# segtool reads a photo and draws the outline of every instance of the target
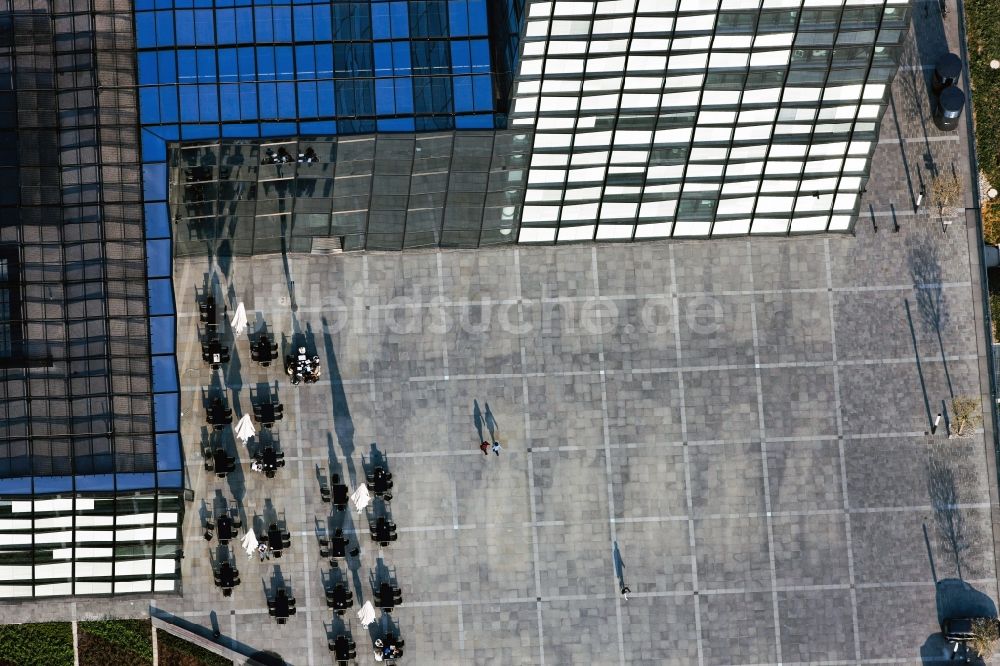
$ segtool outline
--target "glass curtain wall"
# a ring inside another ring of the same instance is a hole
[[[177,531],[158,527],[181,510],[177,500],[163,516],[139,500],[175,497],[183,484],[177,425],[176,372],[172,354],[173,321],[157,326],[148,274],[162,274],[164,253],[169,274],[169,243],[149,264],[143,216],[131,9],[100,0],[79,4],[0,0],[0,178],[0,309],[7,309],[0,335],[0,596],[38,596],[117,591],[151,591],[153,576],[176,579]],[[82,560],[99,559],[98,573],[90,574]],[[173,581],[156,585],[156,589],[173,589]],[[101,583],[90,588],[82,578]]]
[[[142,124],[164,139],[352,134],[379,132],[407,132],[464,128],[494,128],[495,101],[486,0],[441,0],[296,3],[253,3],[249,0],[211,0],[192,7],[190,1],[137,0],[135,13]]]
[[[81,594],[113,594],[175,591],[177,555],[181,545],[180,527],[182,511],[181,498],[175,493],[140,492],[133,495],[77,495],[70,497],[13,500],[0,498],[0,598],[15,598]]]
[[[174,222],[176,255],[187,256],[214,253],[244,255],[269,253],[367,249],[390,250],[423,247],[472,247],[513,242],[522,194],[527,151],[531,134],[487,131],[367,136],[181,144],[170,147],[170,206]]]
[[[874,5],[860,0],[762,0],[601,0],[597,2],[530,0],[510,126],[535,130],[519,242],[546,242],[786,233],[848,230],[855,218],[902,40],[910,18],[906,0],[887,0]]]

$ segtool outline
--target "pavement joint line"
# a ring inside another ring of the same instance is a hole
[[[369,398],[373,405],[378,404],[376,388],[375,386],[376,380],[374,368],[375,353],[372,335],[364,335],[366,342],[368,369]],[[362,283],[366,294],[371,292],[369,278],[370,280],[368,254],[362,256]]]
[[[678,390],[685,490],[685,499],[688,515],[683,518],[687,523],[694,602],[696,647],[699,666],[705,666],[701,621],[700,600],[698,595],[699,587],[695,526],[691,475],[690,450],[686,444],[688,440],[685,388],[683,373],[678,373]],[[668,248],[668,262],[671,287],[674,291],[671,300],[673,321],[679,321],[679,298],[676,292],[676,270],[675,247],[672,243]],[[682,363],[682,345],[679,327],[675,327],[674,336],[675,351],[678,363]]]
[[[434,308],[501,307],[511,307],[517,305],[553,305],[573,303],[656,300],[666,301],[674,296],[674,292],[648,292],[637,294],[620,294],[577,296],[549,296],[537,298],[493,299],[465,299],[450,301],[435,298],[403,304],[389,304],[365,303],[368,312]],[[791,287],[780,289],[698,291],[676,292],[678,298],[782,295],[787,294],[825,293],[829,287]],[[834,292],[858,292],[969,287],[971,282],[957,283],[929,284],[905,284],[862,286],[847,286],[833,287]],[[332,312],[354,312],[358,310],[357,306],[325,304],[316,306],[299,306],[297,314],[320,314]],[[287,308],[259,309],[257,311],[272,319],[287,314]],[[198,311],[180,311],[176,316],[180,319],[196,318]],[[876,217],[891,216],[891,212],[875,212]],[[337,326],[333,326],[330,331],[339,332]],[[907,211],[897,211],[898,217]]]
[[[523,372],[412,376],[405,380],[409,382],[452,381],[514,380],[518,378],[574,377],[602,375],[625,376],[659,374],[746,370],[754,369],[821,368],[831,366],[832,361],[796,361],[787,362],[728,364],[620,369],[596,369],[559,372]],[[895,358],[838,360],[837,365],[845,367],[856,367],[878,365],[900,365],[915,364],[915,360],[904,357]],[[977,360],[977,356],[973,354],[946,355],[943,360],[940,356],[921,357],[921,363],[935,363]],[[337,385],[352,386],[371,384],[373,391],[375,382],[367,379],[338,381]],[[181,392],[189,393],[203,391],[206,385],[185,383],[181,385]],[[247,384],[233,383],[229,388],[236,390],[251,386]],[[312,385],[318,386],[331,386],[330,380],[319,380]]]
[[[312,608],[312,591],[311,586],[308,582],[310,578],[309,555],[310,548],[304,543],[300,549],[302,556],[303,587],[305,591],[305,601],[308,608]],[[314,663],[312,615],[308,614],[306,620],[307,647],[309,663]],[[303,448],[301,428],[296,423],[295,428],[295,445],[297,454],[301,459]],[[302,485],[300,496],[300,514],[304,519],[307,515],[304,489]],[[301,482],[306,479],[304,466],[304,462],[300,459],[297,463],[298,469],[298,478]],[[294,397],[295,414],[301,414],[300,392],[295,390]],[[314,534],[314,532],[307,532],[307,534]]]
[[[760,370],[760,347],[757,320],[756,300],[750,300],[750,317],[754,358],[758,422],[759,428],[763,491],[763,499],[765,510],[765,521],[767,537],[775,641],[775,653],[778,666],[782,666],[781,624],[779,611],[774,539],[767,454],[763,391],[762,386],[762,374]],[[749,285],[753,287],[754,281],[752,243],[747,239],[746,246]]]
[[[585,594],[543,596],[540,601],[533,597],[471,598],[416,601],[406,601],[406,608],[434,608],[461,607],[467,605],[476,605],[480,606],[548,603],[572,601],[608,601],[621,595],[613,593]],[[735,587],[731,588],[702,589],[697,592],[693,590],[666,590],[634,593],[630,593],[630,598],[680,598],[692,596],[720,596],[743,595],[760,590],[756,588]],[[935,588],[934,581],[897,581],[895,582],[869,583],[856,584],[859,589],[870,589]],[[780,585],[775,588],[779,592],[838,591],[850,588],[848,583],[818,585]],[[239,616],[256,615],[264,615],[268,613],[267,608],[233,608],[233,615]],[[330,612],[325,606],[300,606],[297,610],[301,613],[324,616]],[[972,579],[964,581],[971,585],[996,585],[996,579]],[[200,611],[183,611],[175,614],[179,617],[201,617],[205,614]]]
[[[690,515],[652,516],[629,518],[613,518],[614,524],[631,524],[720,520],[758,519],[768,517],[768,512],[726,513],[701,513]],[[992,505],[988,502],[939,505],[915,505],[861,508],[851,508],[845,513],[852,514],[907,513],[925,513],[936,509],[964,511],[990,509]],[[442,525],[415,526],[399,528],[398,532],[419,533],[448,532],[458,530],[485,530],[511,528],[511,524],[503,523],[478,524]],[[522,529],[544,527],[574,527],[588,525],[604,525],[606,520],[594,520],[564,521],[523,521],[515,526]],[[770,511],[770,516],[776,518],[841,515],[846,511],[839,509],[812,509],[792,511]],[[315,530],[291,531],[292,536],[303,538],[311,538],[316,536]],[[192,533],[184,536],[185,542],[200,543],[205,541],[200,534]],[[344,534],[364,536],[368,534],[367,529],[345,528]]]
[[[860,630],[856,589],[851,521],[847,474],[846,453],[844,439],[842,405],[840,395],[840,386],[839,367],[837,361],[836,330],[835,310],[832,297],[828,303],[831,328],[831,347],[834,361],[832,372],[836,428],[838,437],[837,441],[841,482],[841,488],[844,512],[848,575],[849,579],[855,661],[861,661]],[[832,263],[828,238],[824,243],[825,271],[828,286],[832,288]]]
[[[451,498],[452,510],[452,531],[457,532],[459,528],[459,510],[457,486],[457,480],[452,476]],[[464,613],[461,603],[456,608],[458,628],[459,652],[464,655],[465,645]],[[444,283],[443,254],[435,253],[435,260],[438,294],[442,296],[445,292]],[[442,345],[442,351],[441,364],[444,371],[445,381],[449,380],[449,358],[447,345]],[[453,399],[451,393],[446,391],[444,398],[445,413],[449,414],[453,413]],[[452,543],[452,555],[453,561],[458,561],[460,556],[458,540],[454,539]],[[370,391],[374,392],[374,377]],[[373,367],[375,363],[371,363],[369,367]]]
[[[604,447],[604,457],[608,506],[608,523],[611,542],[612,553],[617,546],[617,533],[615,521],[615,512],[612,465],[611,460],[608,402],[607,393],[607,379],[605,371],[605,356],[603,336],[599,336],[597,340],[598,359],[600,382],[602,418],[602,436]],[[621,605],[623,600],[616,594],[615,599],[616,624],[618,642],[619,660],[620,666],[625,666],[625,646]],[[593,245],[591,249],[591,267],[593,275],[594,293],[599,296],[600,292],[599,268],[597,257],[597,246]],[[612,579],[616,574],[614,561],[612,561]]]
[[[537,626],[539,638],[539,660],[540,666],[545,666],[544,629],[541,600],[542,596],[538,531],[536,523],[537,515],[534,480],[533,456],[534,448],[530,446],[527,455],[527,481],[529,500],[529,507],[531,514],[531,533],[534,581],[536,600],[535,605]],[[525,442],[531,442],[530,403],[527,375],[521,375],[522,406]],[[514,264],[517,277],[515,287],[518,304],[518,316],[523,320],[523,307],[521,303],[522,291],[522,277],[520,262],[520,250],[515,246],[514,253]],[[520,355],[522,367],[526,366],[526,349],[522,338],[520,344]]]

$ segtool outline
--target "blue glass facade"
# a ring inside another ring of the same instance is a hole
[[[486,0],[443,0],[253,4],[248,0],[138,0],[135,17],[142,125],[164,139],[346,134],[494,128],[497,120]]]

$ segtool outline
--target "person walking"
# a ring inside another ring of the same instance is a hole
[[[498,441],[494,441],[492,447],[493,453],[497,456],[499,456],[502,449],[501,445]]]
[[[629,587],[623,585],[621,589],[621,593],[625,601],[628,601],[628,595],[631,591]]]
[[[484,455],[488,455],[489,453],[489,443],[486,441],[482,441],[480,448]]]

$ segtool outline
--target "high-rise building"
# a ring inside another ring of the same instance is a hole
[[[907,1],[797,0],[600,0],[596,2],[529,0],[510,127],[535,131],[518,238],[520,243],[786,233],[850,230],[858,211],[859,195],[865,184],[908,16]]]
[[[179,430],[172,256],[450,247],[850,230],[856,216],[910,13],[906,0],[374,0],[309,2],[230,0],[94,0],[85,6],[65,0],[4,0],[0,10],[0,279],[0,597],[167,590],[175,586],[183,482]]]

